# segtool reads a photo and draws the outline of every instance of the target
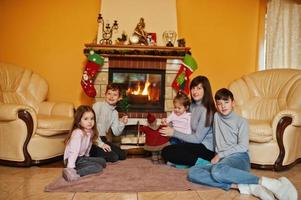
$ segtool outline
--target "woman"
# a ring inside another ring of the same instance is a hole
[[[170,127],[165,127],[160,129],[160,133],[165,136],[174,137],[184,141],[183,143],[172,145],[165,147],[162,151],[162,156],[166,162],[170,162],[174,164],[186,165],[191,166],[195,165],[198,158],[201,158],[210,161],[214,156],[213,139],[212,128],[213,116],[216,111],[212,94],[210,83],[207,77],[203,76],[196,76],[192,81],[190,85],[190,90],[192,103],[190,107],[191,117],[191,126],[192,134],[188,135],[177,131]]]

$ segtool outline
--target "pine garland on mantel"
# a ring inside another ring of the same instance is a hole
[[[131,56],[144,57],[151,57],[178,58],[182,58],[186,55],[185,54],[189,52],[190,48],[186,47],[176,47],[148,46],[126,45],[105,45],[89,44],[85,44],[84,54],[87,55],[89,54],[90,50],[94,50],[94,52],[100,55],[109,57],[112,56],[126,56],[133,57]]]

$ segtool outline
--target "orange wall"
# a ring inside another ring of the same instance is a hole
[[[0,45],[0,61],[12,63],[31,69],[46,78],[49,84],[49,91],[48,100],[53,101],[70,101],[76,105],[93,102],[90,98],[86,97],[81,88],[80,81],[85,60],[83,53],[84,44],[92,42],[96,35],[98,25],[96,21],[100,5],[100,0],[83,1],[79,0],[57,0],[47,1],[29,0],[25,1],[13,0],[0,0]],[[256,70],[257,62],[257,48],[260,0],[234,0],[230,1],[224,0],[213,1],[209,0],[177,0],[177,6],[179,37],[185,37],[187,46],[191,46],[193,55],[197,60],[199,68],[193,75],[204,74],[210,79],[214,90],[227,86],[230,81],[242,75]]]
[[[259,5],[259,0],[233,0],[229,1],[225,0],[219,0],[215,1],[209,0],[177,0],[178,26],[180,37],[184,37],[188,46],[192,47],[192,53],[198,63],[198,70],[194,73],[192,77],[200,74],[205,75],[209,78],[214,91],[222,87],[226,87],[233,80],[238,78],[243,74],[255,71],[257,68],[257,49]]]
[[[98,27],[97,18],[100,6],[100,0],[94,0],[85,1],[79,0],[54,0],[48,1],[28,0],[24,1],[14,0],[0,0],[0,42],[1,46],[0,51],[0,61],[12,63],[31,69],[45,78],[49,84],[49,90],[48,99],[52,101],[70,101],[77,105],[81,103],[89,103],[90,99],[83,94],[80,83],[85,57],[83,53],[84,43],[91,43],[96,36]]]

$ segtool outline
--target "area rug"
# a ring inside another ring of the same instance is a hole
[[[163,164],[153,164],[149,158],[130,158],[126,160],[108,164],[104,171],[99,174],[80,178],[79,180],[72,182],[67,182],[61,177],[57,178],[51,183],[45,187],[45,191],[50,192],[142,192],[165,191],[177,191],[198,190],[203,189],[206,187],[187,181],[187,169],[179,169]]]

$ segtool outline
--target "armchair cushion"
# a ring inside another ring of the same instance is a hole
[[[73,104],[69,103],[60,102],[55,102],[44,101],[40,103],[39,104],[38,109],[39,107],[38,114],[47,115],[59,116],[72,117],[74,112],[74,108]]]
[[[69,132],[69,131],[72,127],[73,117],[73,105],[69,103],[64,103],[48,102],[44,101],[39,104],[38,117],[38,127],[36,133],[43,136],[50,136],[64,133]]]
[[[263,143],[271,141],[273,138],[273,130],[271,125],[269,121],[261,120],[249,120],[249,140],[253,142]]]
[[[71,128],[73,120],[73,119],[69,117],[59,116],[42,115],[38,115],[38,126],[36,132],[36,134],[43,136],[51,136],[60,134],[68,132]]]

